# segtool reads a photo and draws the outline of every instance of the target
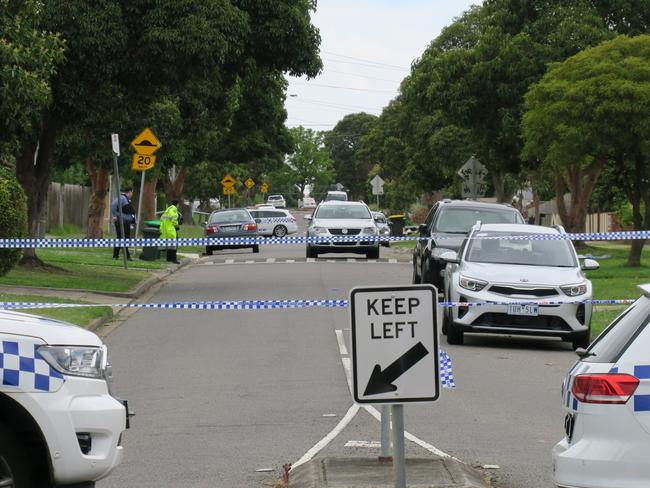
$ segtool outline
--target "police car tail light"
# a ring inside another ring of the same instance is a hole
[[[66,375],[87,377],[90,378],[104,378],[104,371],[106,367],[106,359],[105,348],[101,347],[55,346],[42,346],[37,350],[41,357],[53,368],[61,373]]]
[[[572,388],[572,393],[580,402],[598,404],[624,404],[629,400],[636,390],[639,384],[639,379],[631,375],[625,374],[586,374],[576,376]]]
[[[257,230],[257,225],[252,223],[248,223],[243,225],[243,230],[248,231],[253,231]]]

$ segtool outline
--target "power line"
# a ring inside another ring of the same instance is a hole
[[[403,70],[410,70],[410,68],[401,66],[378,62],[372,60],[361,58],[354,57],[340,54],[329,51],[322,51],[323,53],[332,55],[348,59],[355,60],[386,67],[397,68]]]
[[[311,99],[299,98],[289,98],[288,101],[292,100],[296,102],[315,105],[327,107],[337,108],[344,109],[354,109],[367,110],[374,111],[381,110],[381,108],[375,108],[360,106],[334,103],[322,100]]]
[[[386,90],[366,89],[362,88],[348,87],[333,85],[322,84],[307,82],[293,82],[303,85],[321,87],[337,89],[349,90],[356,91],[373,92],[380,93],[396,93],[396,90]]]
[[[351,76],[378,81],[381,81],[393,83],[400,83],[403,81],[401,80],[393,80],[374,77],[363,75],[352,73],[342,71],[334,70],[327,68],[324,70],[331,73],[334,73]]]
[[[345,61],[328,58],[324,58],[325,61],[330,62],[345,64],[356,65],[365,67],[369,68],[386,70],[393,71],[411,71],[408,69],[404,68],[384,67],[375,65],[368,63],[363,63],[351,61]]]

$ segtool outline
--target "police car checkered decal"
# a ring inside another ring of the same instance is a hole
[[[324,243],[367,241],[395,241],[428,240],[430,237],[412,236],[390,236],[368,235],[342,236],[325,235],[323,236],[291,236],[278,238],[250,237],[214,237],[163,239],[143,239],[139,238],[121,239],[0,239],[0,248],[79,248],[120,247],[127,246],[132,247],[161,246],[195,246],[289,244]],[[630,231],[628,232],[591,233],[529,234],[518,236],[485,236],[478,239],[497,240],[501,239],[514,240],[567,240],[600,241],[642,239],[650,239],[650,231]],[[435,239],[457,239],[457,236],[439,235]]]
[[[0,390],[11,391],[19,390],[23,392],[54,392],[61,388],[65,381],[64,377],[41,358],[37,350],[40,344],[27,340],[15,341],[3,339],[0,343]]]
[[[443,388],[447,388],[452,389],[456,387],[452,367],[452,362],[450,356],[443,350],[439,350],[439,375],[441,384]]]
[[[641,382],[633,398],[634,404],[633,404],[635,412],[650,412],[650,365],[635,365],[633,375],[638,378]]]

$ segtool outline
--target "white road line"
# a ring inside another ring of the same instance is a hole
[[[246,259],[245,264],[255,264],[255,261],[253,260],[247,260]]]
[[[314,258],[307,258],[306,261],[308,263],[312,263],[316,262],[316,259]]]
[[[343,357],[348,355],[348,351],[345,345],[343,334],[343,330],[335,330],[336,335],[338,344],[339,346],[340,353]]]
[[[348,440],[344,446],[345,447],[371,448],[381,448],[381,442],[379,441],[364,441]]]
[[[233,259],[226,259],[225,264],[234,264],[235,262],[235,260]]]
[[[398,261],[398,260],[394,258],[391,258],[387,261],[392,264],[396,264]]]
[[[339,435],[342,430],[348,425],[358,412],[360,408],[358,404],[353,404],[338,424],[322,439],[317,443],[296,462],[292,464],[291,470],[309,461]]]
[[[354,258],[347,258],[347,262],[350,263],[354,263],[358,261]]]
[[[292,259],[288,259],[287,258],[286,263],[295,263],[296,261]]]
[[[352,396],[353,398],[352,370],[351,358],[344,358],[342,357],[341,359],[346,377],[351,397]]]
[[[276,258],[270,257],[271,258],[267,258],[266,261],[268,263],[274,263],[276,262]]]

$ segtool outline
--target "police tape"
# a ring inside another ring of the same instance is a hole
[[[0,302],[0,309],[9,310],[34,309],[51,309],[74,308],[103,307],[158,309],[187,310],[262,310],[285,309],[336,308],[346,308],[350,305],[347,299],[277,299],[275,300],[245,300],[223,301],[208,301],[141,303],[60,303],[34,302]],[[480,307],[517,305],[528,305],[549,306],[590,304],[595,305],[627,305],[637,301],[633,299],[618,299],[592,300],[531,300],[509,301],[461,302],[438,302],[439,306],[445,308]]]
[[[453,239],[458,240],[466,237],[457,235],[411,236],[383,236],[367,234],[351,235],[288,236],[282,237],[221,237],[157,238],[150,239],[140,238],[119,239],[115,238],[85,239],[50,239],[14,238],[0,239],[0,249],[31,248],[90,248],[113,247],[147,247],[210,246],[214,247],[295,244],[306,244],[365,243],[411,241],[428,240],[432,238],[441,241]],[[650,231],[630,231],[628,232],[545,234],[536,233],[516,235],[476,235],[474,239],[497,240],[522,240],[545,241],[558,240],[601,241],[650,239]]]

